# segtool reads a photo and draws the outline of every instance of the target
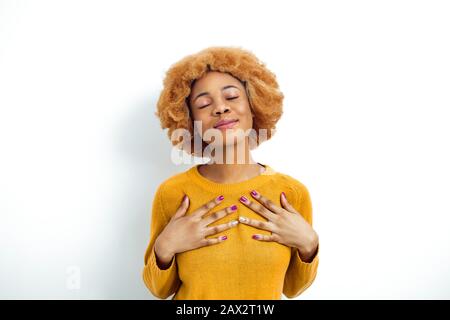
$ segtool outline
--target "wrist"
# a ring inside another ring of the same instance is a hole
[[[311,262],[315,256],[317,252],[319,241],[317,233],[314,230],[309,240],[300,244],[299,243],[296,247],[298,251],[300,257],[302,261],[309,262]]]
[[[155,241],[155,247],[154,249],[157,256],[163,260],[169,260],[175,255],[175,251],[171,248],[170,244],[166,239],[165,241],[164,237],[158,236],[156,240]]]

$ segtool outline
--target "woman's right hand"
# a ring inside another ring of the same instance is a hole
[[[238,207],[235,205],[228,207],[204,217],[207,213],[222,202],[224,196],[218,197],[206,203],[189,215],[185,215],[189,206],[189,199],[186,194],[177,211],[172,217],[155,241],[155,252],[162,265],[170,264],[175,254],[202,247],[217,244],[228,239],[224,236],[206,239],[205,237],[222,232],[235,226],[239,223],[236,219],[224,224],[208,227],[212,223],[236,211]]]

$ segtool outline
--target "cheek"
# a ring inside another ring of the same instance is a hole
[[[244,106],[241,108],[237,108],[236,110],[236,114],[239,118],[241,122],[241,124],[245,124],[247,126],[251,127],[252,125],[252,116],[250,108],[248,106]]]
[[[197,123],[197,126],[201,126],[201,130],[203,134],[208,128],[212,128],[213,127],[215,123],[215,119],[211,118],[209,114],[206,114],[201,112],[197,112],[194,117],[194,119]]]

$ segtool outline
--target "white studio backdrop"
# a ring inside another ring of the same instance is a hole
[[[178,166],[170,162],[171,146],[154,113],[165,70],[184,56],[214,45],[240,46],[255,53],[276,75],[285,97],[284,112],[275,136],[254,152],[254,158],[302,181],[309,189],[313,203],[314,225],[320,236],[321,260],[315,283],[297,299],[450,299],[450,153],[449,149],[450,125],[450,4],[446,1],[212,1],[16,1],[0,1],[0,299],[154,299],[142,281],[143,258],[149,237],[151,206],[156,187],[167,177],[190,168],[189,164]]]

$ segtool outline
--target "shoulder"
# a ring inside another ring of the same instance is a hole
[[[161,202],[163,210],[165,211],[165,214],[170,216],[170,213],[175,211],[181,203],[183,197],[185,193],[184,189],[189,180],[187,173],[188,169],[186,171],[179,173],[173,175],[163,180],[158,186],[155,193],[155,199]]]
[[[286,191],[284,191],[288,199],[289,199],[291,195],[291,199],[293,198],[295,203],[299,203],[306,198],[310,197],[309,191],[302,179],[282,172],[276,171],[276,179],[278,182]]]
[[[312,203],[309,191],[305,184],[299,179],[283,173],[277,173],[280,177],[279,179],[283,181],[286,185],[282,187],[289,191],[286,193],[286,197],[289,203],[291,203],[296,210],[312,225]]]
[[[183,187],[189,180],[187,173],[190,169],[183,172],[175,174],[161,181],[157,189],[157,193],[162,197],[166,197],[178,192],[182,192],[183,191]]]

